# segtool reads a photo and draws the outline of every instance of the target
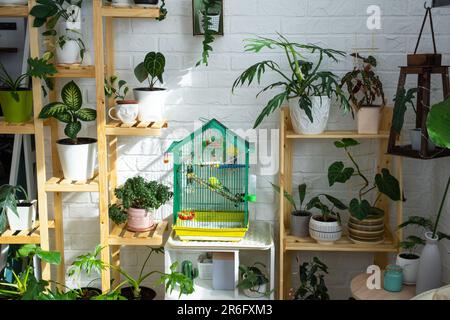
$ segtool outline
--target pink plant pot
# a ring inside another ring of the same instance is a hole
[[[128,208],[128,217],[127,230],[135,232],[144,232],[153,229],[155,224],[153,219],[152,212],[148,212],[148,211],[144,209]]]

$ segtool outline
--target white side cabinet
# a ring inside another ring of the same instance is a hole
[[[205,280],[198,277],[194,280],[195,293],[189,295],[182,295],[179,298],[179,291],[175,289],[172,293],[166,293],[165,299],[170,300],[182,299],[189,300],[231,300],[235,299],[244,300],[252,299],[242,293],[237,287],[239,279],[239,264],[251,265],[255,262],[260,262],[266,265],[266,272],[269,279],[269,283],[271,291],[270,297],[257,298],[260,300],[274,299],[275,267],[275,252],[271,225],[266,222],[250,221],[250,226],[245,238],[238,242],[221,242],[193,241],[185,242],[181,241],[175,237],[173,230],[165,246],[165,266],[166,272],[170,272],[170,266],[175,262],[179,262],[179,271],[181,271],[181,265],[183,261],[188,260],[192,262],[194,267],[198,269],[198,257],[207,253],[229,253],[228,257],[233,257],[231,265],[234,269],[234,280],[233,290],[215,290],[213,287],[213,280],[207,276]]]

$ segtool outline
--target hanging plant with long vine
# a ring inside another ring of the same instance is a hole
[[[203,0],[203,9],[201,13],[203,17],[201,20],[202,27],[204,31],[204,38],[202,43],[203,49],[202,53],[202,57],[196,64],[197,67],[203,64],[208,67],[208,61],[210,54],[213,50],[212,46],[211,46],[215,39],[215,35],[218,33],[211,28],[213,25],[211,15],[217,14],[217,8],[220,7],[221,0]]]

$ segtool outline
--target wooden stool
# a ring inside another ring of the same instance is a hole
[[[403,290],[400,292],[390,292],[383,289],[369,289],[367,286],[367,280],[370,274],[364,273],[359,275],[352,279],[351,284],[351,288],[352,296],[357,300],[409,300],[415,296],[416,296],[416,285],[403,285]],[[383,276],[381,276],[381,287],[383,287]]]

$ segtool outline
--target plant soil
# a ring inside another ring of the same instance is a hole
[[[88,138],[80,137],[82,138],[77,138],[75,142],[74,140],[67,138],[61,139],[56,142],[57,144],[66,145],[77,145],[92,144],[97,142],[97,139],[92,138]]]
[[[333,217],[329,217],[325,220],[326,219],[322,216],[316,216],[312,218],[315,220],[321,222],[336,222],[337,220],[337,219]]]
[[[19,207],[31,207],[32,205],[32,203],[28,202],[20,202],[16,204],[18,208]]]
[[[121,290],[121,295],[123,296],[129,300],[152,300],[156,297],[156,293],[153,289],[146,287],[142,287],[141,285],[140,290],[140,297],[136,298],[134,297],[133,292],[133,288],[131,287],[126,287],[122,289]]]
[[[290,213],[294,216],[297,216],[308,217],[312,215],[310,212],[306,211],[292,211],[292,213]]]
[[[410,253],[403,253],[399,255],[401,258],[409,260],[416,260],[420,258],[418,255]]]
[[[163,88],[152,88],[152,89],[148,87],[144,87],[140,88],[135,88],[132,90],[139,91],[164,91],[167,89]]]
[[[90,300],[91,298],[102,294],[102,292],[100,289],[92,287],[84,287],[79,289],[82,291],[81,297],[77,298],[77,300]]]

